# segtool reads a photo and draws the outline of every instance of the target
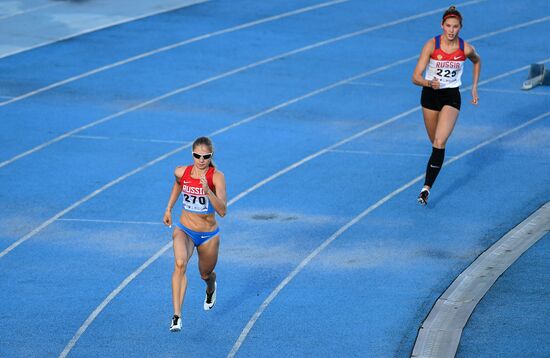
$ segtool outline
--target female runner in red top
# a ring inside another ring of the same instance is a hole
[[[217,286],[215,268],[218,257],[220,235],[215,213],[223,217],[226,213],[227,206],[225,177],[223,173],[215,168],[212,159],[214,152],[213,145],[210,139],[206,137],[200,137],[193,142],[192,151],[194,163],[188,166],[178,166],[175,170],[175,179],[163,220],[164,224],[171,227],[172,223],[171,210],[181,193],[183,204],[182,213],[172,233],[175,265],[172,277],[172,296],[174,312],[170,328],[171,332],[181,330],[181,311],[187,286],[186,268],[195,247],[197,248],[199,269],[201,277],[207,284],[206,295],[203,307],[205,311],[212,309],[216,301]]]
[[[478,102],[477,86],[480,74],[481,60],[473,46],[457,36],[462,27],[462,15],[452,5],[444,12],[441,25],[443,33],[427,41],[422,50],[413,74],[413,83],[422,87],[421,102],[425,126],[432,146],[432,153],[427,165],[425,183],[418,197],[418,202],[422,205],[426,205],[431,188],[443,164],[445,152],[445,145],[454,127],[459,114],[461,103],[461,98],[459,89],[464,63],[467,57],[473,64],[472,103],[477,106]]]

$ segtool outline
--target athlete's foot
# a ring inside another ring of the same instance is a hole
[[[181,329],[182,324],[181,323],[181,317],[177,316],[179,315],[174,315],[171,322],[170,331],[175,332],[180,331]]]
[[[210,294],[207,289],[206,294],[206,295],[203,307],[205,311],[207,311],[213,308],[215,304],[216,300],[217,288],[217,282],[215,282],[214,287],[214,292],[213,290]]]
[[[427,205],[428,199],[428,197],[430,193],[428,189],[427,188],[423,188],[420,193],[417,199],[418,203],[423,206],[426,205]]]

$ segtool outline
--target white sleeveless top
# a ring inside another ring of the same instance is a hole
[[[459,49],[450,54],[444,52],[440,47],[440,35],[435,37],[435,47],[425,72],[425,79],[428,80],[438,79],[440,83],[440,88],[455,88],[460,87],[464,64],[466,57],[464,50],[464,41],[459,37]]]

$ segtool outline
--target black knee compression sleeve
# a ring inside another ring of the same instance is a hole
[[[431,188],[439,173],[442,165],[443,165],[445,153],[445,148],[441,149],[433,147],[432,149],[432,153],[427,165],[425,183],[423,183]]]

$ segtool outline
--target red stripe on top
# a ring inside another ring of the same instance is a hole
[[[436,40],[436,45],[434,50],[430,57],[431,58],[435,60],[442,61],[464,61],[466,60],[466,56],[463,49],[459,48],[450,54],[443,51],[437,44],[439,42],[436,37],[435,42]]]
[[[181,186],[182,184],[183,186],[184,179],[191,182],[187,185],[189,186],[198,187],[202,187],[202,184],[200,183],[200,179],[194,178],[191,176],[191,172],[193,168],[193,165],[189,165],[191,166],[187,166],[179,182]],[[215,167],[209,167],[209,168],[206,173],[206,177],[208,185],[211,190],[215,192],[215,187],[213,181],[213,175],[215,171]]]

